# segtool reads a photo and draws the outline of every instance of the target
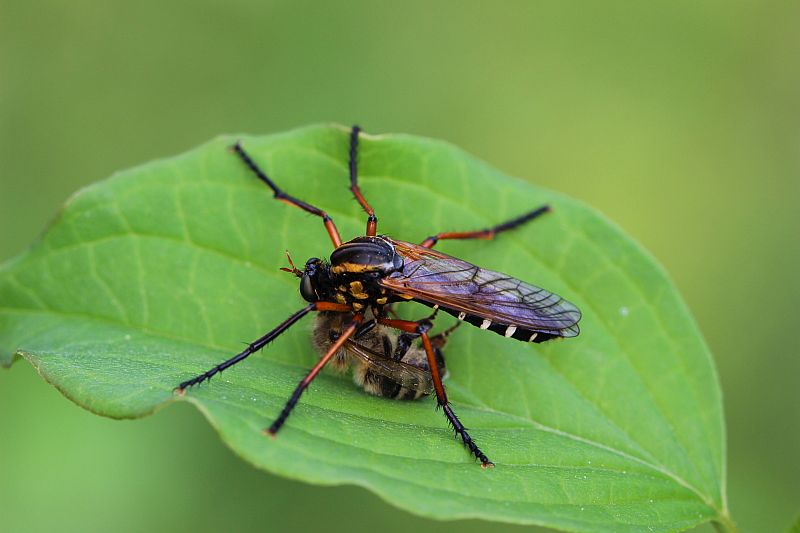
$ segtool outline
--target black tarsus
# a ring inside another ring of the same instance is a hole
[[[512,229],[538,217],[541,215],[551,211],[550,205],[544,205],[509,221],[497,225],[489,230],[495,234]]]
[[[481,463],[483,467],[491,467],[495,466],[493,462],[489,460],[487,456],[481,451],[473,439],[471,438],[466,429],[454,413],[450,404],[448,403],[443,404],[439,404],[453,429],[457,435],[461,437],[462,442],[469,450]]]
[[[182,382],[176,389],[182,391],[189,387],[196,385],[208,380],[215,375],[245,359],[250,355],[259,350],[276,338],[304,316],[310,312],[316,309],[316,303],[312,303],[293,314],[287,319],[272,330],[263,336],[249,344],[247,348],[235,356],[217,365],[205,372],[189,380]]]
[[[270,435],[274,436],[284,424],[301,397],[305,389],[302,383],[296,388],[278,416],[272,423],[266,431]]]
[[[349,160],[349,168],[351,187],[357,187],[357,161],[358,139],[361,129],[358,125],[353,125],[351,131],[350,137]]]
[[[352,125],[350,136],[349,159],[348,165],[351,185],[350,189],[358,202],[368,215],[367,234],[374,236],[377,225],[377,219],[374,210],[366,200],[360,190],[358,183],[358,173],[357,169],[358,161],[359,136],[362,129],[357,125]]]
[[[450,425],[461,438],[462,442],[474,457],[480,461],[483,468],[495,466],[481,450],[467,432],[467,428],[461,423],[451,407],[439,373],[436,355],[436,351],[433,347],[427,333],[432,327],[432,323],[428,318],[417,321],[379,319],[378,322],[405,332],[409,332],[410,328],[414,326],[414,332],[423,339],[423,345],[428,353],[429,369],[434,382],[437,399],[437,407],[442,409]],[[428,352],[426,341],[430,345],[432,351]],[[436,370],[431,366],[436,364]]]
[[[266,433],[274,437],[283,425],[298,402],[302,394],[313,380],[348,338],[352,337],[356,330],[363,320],[363,315],[356,313],[353,318],[353,321],[345,325],[339,338],[328,350],[318,362],[306,375],[298,384],[294,391],[277,418],[273,422],[266,430]]]
[[[325,211],[305,202],[286,193],[280,189],[254,161],[237,141],[231,148],[254,174],[269,187],[273,191],[275,199],[289,204],[321,218],[334,246],[337,247],[341,245],[341,238],[333,220]]]
[[[481,230],[461,232],[443,232],[430,236],[423,242],[423,246],[432,247],[440,240],[451,239],[490,239],[500,233],[513,229],[546,213],[551,211],[550,205],[544,205],[515,218],[489,228]]]
[[[288,194],[279,188],[254,161],[238,142],[232,146],[233,151],[237,154],[252,172],[268,186],[273,191],[275,199],[284,200],[312,214],[323,217],[328,216],[324,211]]]
[[[437,392],[437,407],[441,408],[454,431],[460,436],[463,444],[481,463],[483,468],[496,466],[479,448],[475,442],[468,433],[466,428],[460,421],[452,409],[442,384],[442,396]],[[423,319],[417,323],[417,331],[421,336],[427,335],[427,331],[431,329],[432,325],[429,319]],[[438,356],[442,357],[442,362],[444,362],[441,352]],[[434,315],[438,309],[434,311]]]

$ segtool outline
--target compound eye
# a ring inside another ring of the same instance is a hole
[[[300,292],[302,297],[307,301],[311,302],[315,302],[319,300],[315,290],[311,276],[305,273],[302,277],[300,285]]]

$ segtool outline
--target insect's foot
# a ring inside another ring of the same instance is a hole
[[[496,465],[492,461],[491,462],[485,454],[483,454],[477,447],[473,450],[471,450],[475,456],[481,463],[481,467],[484,469],[488,468],[492,468]]]
[[[495,466],[493,462],[489,460],[487,456],[481,451],[475,443],[465,432],[462,436],[462,439],[465,446],[473,455],[477,459],[481,462],[481,467],[484,469],[489,468]]]
[[[475,442],[470,436],[466,428],[458,419],[449,404],[444,404],[437,402],[437,407],[441,407],[444,411],[449,424],[454,431],[456,436],[460,437],[464,446],[475,458],[481,462],[481,465],[484,469],[495,466],[480,449]]]
[[[276,437],[276,431],[274,431],[272,427],[271,427],[261,430],[264,435],[269,437],[274,440]]]
[[[204,381],[210,380],[212,376],[207,373],[205,373],[186,381],[182,382],[175,390],[180,392],[181,394],[185,392],[185,390],[196,385],[200,384]]]
[[[283,411],[280,416],[267,428],[263,430],[264,434],[269,436],[274,439],[278,432],[285,422],[287,415],[286,416]]]
[[[480,462],[483,469],[489,468],[493,468],[495,465],[478,447],[472,439],[465,432],[461,434],[463,444],[472,455]]]
[[[195,379],[193,379],[181,383],[176,389],[182,392],[200,382]]]

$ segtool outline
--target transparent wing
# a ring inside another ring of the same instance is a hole
[[[397,252],[404,257],[405,262],[402,270],[382,279],[381,284],[395,292],[422,301],[487,319],[494,322],[507,324],[562,337],[578,336],[581,313],[577,307],[555,294],[507,275],[482,268],[454,257],[410,243],[391,240]]]
[[[388,358],[350,339],[345,344],[345,348],[349,354],[356,357],[365,362],[371,371],[392,381],[403,387],[413,390],[421,391],[427,394],[433,392],[434,388],[432,379],[428,371],[405,363]]]

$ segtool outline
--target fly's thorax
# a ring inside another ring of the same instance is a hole
[[[386,305],[390,298],[389,291],[380,285],[380,280],[383,276],[379,272],[363,273],[355,273],[345,272],[338,275],[331,273],[331,277],[333,289],[333,301],[352,306],[355,311]]]
[[[338,247],[331,255],[330,264],[318,258],[310,258],[302,271],[294,270],[300,278],[300,292],[303,298],[309,302],[328,301],[352,306],[356,312],[371,306],[381,306],[390,302],[391,296],[379,283],[381,279],[403,268],[403,259],[395,250],[394,246],[387,238],[380,236],[374,237],[364,236],[352,240]]]
[[[331,254],[329,272],[333,291],[331,295],[335,302],[350,305],[357,311],[373,306],[384,306],[390,299],[390,295],[379,283],[381,279],[403,268],[403,258],[396,252],[393,244],[387,238],[380,236],[373,237],[366,236],[356,238],[340,246]]]
[[[348,274],[375,274],[386,276],[401,269],[403,265],[403,258],[395,252],[395,248],[389,240],[381,236],[371,237],[365,236],[356,238],[340,246],[331,254],[330,261],[331,273],[335,275]]]

